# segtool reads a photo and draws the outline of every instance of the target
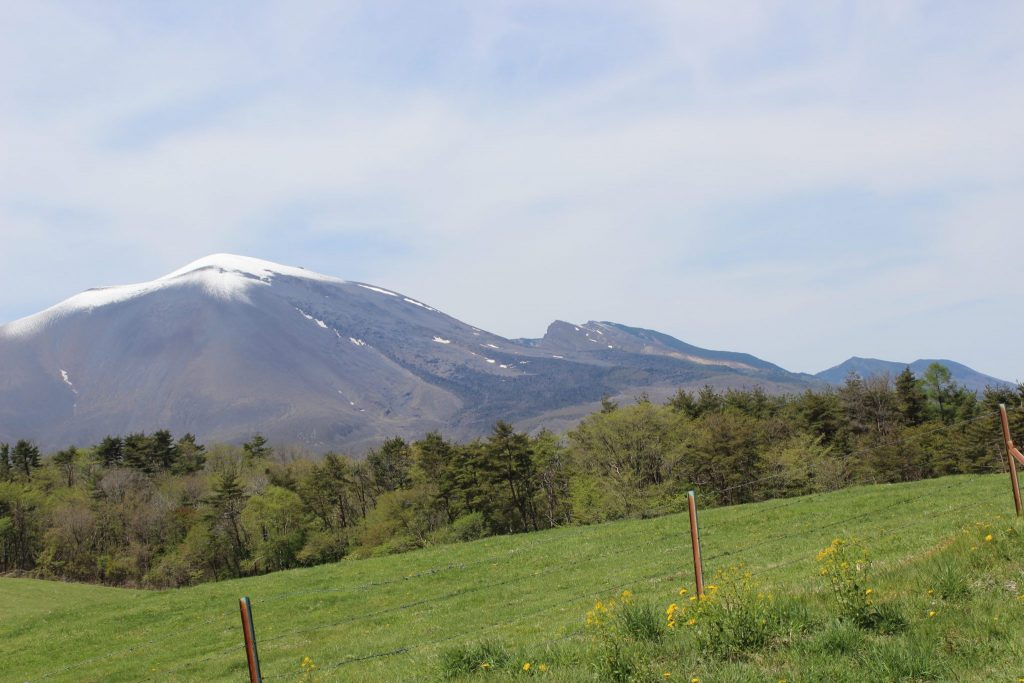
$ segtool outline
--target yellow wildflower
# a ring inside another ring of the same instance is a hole
[[[874,592],[872,588],[867,588],[865,591],[865,595],[871,596],[870,595]]]
[[[990,542],[993,540],[993,536],[992,534],[988,534],[984,537],[984,541],[986,542]]]
[[[932,610],[931,609],[928,613],[928,617],[931,618],[935,617],[936,615],[936,611]]]
[[[522,667],[523,672],[524,671],[528,671],[530,670],[532,666],[530,662],[525,662]]]
[[[480,665],[482,669],[487,670],[491,668],[493,666],[488,662],[484,662]]]
[[[544,672],[548,671],[548,665],[545,663],[541,663],[538,667],[539,671]]]

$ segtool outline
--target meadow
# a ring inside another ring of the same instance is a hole
[[[1024,555],[1005,474],[953,476],[910,483],[870,485],[788,499],[710,509],[700,512],[705,571],[711,583],[717,572],[740,565],[759,589],[772,594],[784,617],[765,643],[745,651],[710,652],[681,628],[664,630],[664,609],[679,598],[680,587],[694,588],[686,514],[487,538],[483,540],[164,591],[144,591],[14,578],[0,578],[0,679],[7,681],[247,681],[238,607],[239,596],[251,597],[264,681],[524,680],[532,676],[566,681],[611,680],[609,648],[632,667],[623,680],[743,681],[882,680],[1020,681],[1024,675]],[[857,537],[873,557],[872,595],[899,613],[899,629],[862,629],[837,615],[817,555],[835,539]],[[586,613],[628,591],[657,618],[658,634],[644,639],[631,632],[612,638],[586,625]]]

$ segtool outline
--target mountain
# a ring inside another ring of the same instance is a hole
[[[88,290],[35,315],[0,326],[0,441],[31,437],[45,448],[94,443],[105,435],[167,428],[178,434],[191,430],[204,440],[240,441],[259,431],[277,442],[300,442],[319,450],[331,448],[359,452],[393,434],[416,437],[433,428],[459,439],[485,434],[497,419],[510,419],[523,429],[564,429],[595,408],[603,395],[629,400],[643,392],[660,401],[682,386],[750,387],[758,384],[773,392],[800,390],[816,382],[808,376],[793,374],[750,355],[701,349],[655,331],[606,322],[552,323],[542,339],[510,340],[462,322],[412,297],[374,285],[345,280],[253,258],[220,254],[203,258],[152,282]]]
[[[946,359],[921,359],[908,363],[890,361],[867,358],[852,357],[843,363],[816,374],[816,378],[833,385],[841,385],[852,371],[864,378],[888,374],[894,378],[907,367],[920,379],[930,364],[937,362],[949,368],[952,380],[972,391],[983,391],[986,386],[1012,386],[1012,383],[986,375],[960,363]]]

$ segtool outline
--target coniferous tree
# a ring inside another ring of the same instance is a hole
[[[525,531],[538,528],[534,498],[537,483],[531,445],[526,434],[516,433],[511,424],[500,420],[493,429],[486,448],[492,475],[502,482],[502,487],[508,491],[508,501],[518,516],[518,525],[513,521],[514,515],[507,515],[514,531]]]
[[[371,471],[374,484],[378,494],[407,488],[411,485],[410,471],[412,463],[411,450],[408,444],[400,437],[395,436],[386,440],[380,448],[370,452],[367,457],[367,463]]]
[[[120,437],[106,436],[94,450],[95,456],[103,466],[108,468],[120,466],[123,462],[123,441]]]
[[[9,443],[0,443],[0,481],[5,481],[9,480],[11,476],[10,449]]]
[[[29,478],[31,477],[31,472],[40,466],[40,451],[32,442],[22,439],[17,442],[11,452],[11,462],[13,469]]]
[[[206,449],[204,445],[198,443],[194,434],[187,433],[175,443],[176,459],[171,471],[177,474],[188,474],[202,470],[206,460]]]
[[[243,445],[243,449],[249,461],[258,461],[267,459],[273,454],[273,449],[269,446],[266,438],[261,433],[256,433],[251,439]]]
[[[225,472],[219,476],[213,488],[213,494],[209,500],[211,522],[213,527],[226,534],[231,542],[233,551],[229,557],[231,567],[235,574],[239,574],[241,568],[240,564],[246,553],[241,522],[241,514],[244,508],[246,499],[245,493],[238,476],[235,472]]]
[[[155,470],[169,471],[174,467],[177,456],[176,446],[171,433],[167,430],[158,430],[149,437],[150,444],[149,446],[151,462],[151,467]]]
[[[905,422],[909,426],[917,426],[926,420],[927,398],[920,382],[908,366],[897,376],[895,385],[901,412]]]
[[[124,437],[122,448],[122,461],[125,466],[147,473],[151,473],[155,471],[151,439],[145,433],[139,432],[130,434]]]

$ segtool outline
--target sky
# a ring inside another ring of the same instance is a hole
[[[90,287],[150,280],[214,251],[254,256],[401,291],[474,325],[508,337],[539,337],[552,320],[607,320],[657,329],[699,346],[749,352],[794,371],[818,372],[854,355],[903,361],[944,356],[1004,379],[1024,379],[1021,266],[1024,240],[1024,2],[987,2],[679,2],[675,0],[493,2],[55,2],[0,4],[0,322],[16,320]]]

